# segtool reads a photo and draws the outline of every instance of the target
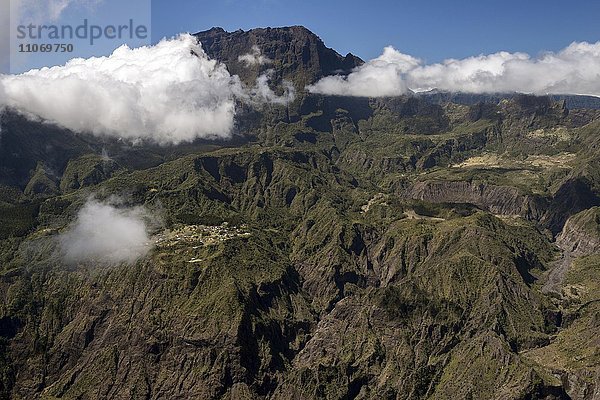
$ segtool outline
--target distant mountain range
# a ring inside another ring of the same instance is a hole
[[[513,98],[519,94],[515,93],[478,94],[462,93],[453,93],[433,90],[435,91],[423,92],[417,95],[432,103],[439,104],[449,102],[467,105],[473,105],[479,103],[498,103],[503,100],[508,100]],[[600,109],[600,98],[595,96],[573,95],[548,95],[553,101],[565,101],[566,105],[569,109],[591,109],[596,110]]]
[[[194,34],[202,44],[205,51],[210,57],[226,64],[231,73],[239,76],[248,84],[252,84],[259,74],[268,69],[275,69],[275,83],[285,79],[293,82],[300,93],[308,85],[316,82],[322,77],[335,74],[346,75],[365,62],[362,59],[350,53],[343,57],[333,49],[327,48],[318,36],[302,26],[279,28],[261,28],[244,31],[227,32],[221,28],[214,28]],[[450,102],[467,105],[473,105],[479,103],[498,103],[502,100],[513,98],[517,93],[495,93],[489,94],[455,93],[434,90],[420,93],[417,95],[435,104]],[[556,101],[565,100],[567,107],[571,109],[600,109],[600,98],[595,96],[573,95],[551,95],[551,98]],[[251,52],[252,46],[258,46],[266,57],[275,62],[250,68],[239,60],[239,56]]]

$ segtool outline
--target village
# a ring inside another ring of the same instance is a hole
[[[168,230],[155,236],[154,243],[157,247],[168,248],[183,245],[189,246],[193,249],[197,249],[203,246],[209,246],[218,244],[232,239],[252,236],[245,224],[238,227],[230,227],[228,223],[224,222],[223,224],[217,226],[195,225],[184,225],[176,227],[172,230]]]

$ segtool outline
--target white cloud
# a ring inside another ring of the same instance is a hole
[[[120,47],[107,57],[84,59],[73,59],[63,66],[33,70],[21,75],[0,76],[0,93],[5,92],[4,105],[29,113],[76,131],[132,139],[146,138],[162,144],[171,143],[175,144],[200,138],[226,138],[230,136],[235,110],[234,95],[242,90],[238,78],[230,76],[224,65],[209,59],[193,37],[188,34],[172,40],[163,40],[155,46],[132,49],[126,46]]]
[[[252,66],[268,64],[272,62],[270,59],[263,55],[259,47],[255,45],[252,48],[250,53],[245,54],[238,57],[238,61],[245,63],[248,68]]]
[[[257,78],[255,87],[249,90],[250,97],[254,103],[268,103],[282,105],[286,105],[294,101],[295,97],[295,90],[292,84],[288,81],[283,81],[283,94],[279,96],[272,90],[268,84],[275,70],[268,70]]]
[[[390,47],[385,48],[383,55],[355,69],[348,77],[334,76],[326,77],[308,88],[311,92],[334,95],[374,97],[395,96],[406,93],[410,90],[419,91],[433,89],[474,93],[497,92],[519,92],[539,94],[584,94],[600,96],[600,42],[594,43],[574,43],[557,53],[548,52],[535,59],[526,54],[502,52],[463,59],[450,59],[438,64],[426,65],[420,60],[401,53]]]
[[[65,260],[70,263],[91,261],[111,264],[120,263],[132,263],[150,251],[149,238],[145,221],[146,212],[142,207],[130,208],[118,208],[109,203],[103,203],[96,200],[89,200],[78,213],[77,218],[68,231],[60,236],[60,244]]]
[[[388,96],[394,96],[408,92],[408,87],[403,76],[404,71],[414,68],[419,65],[419,60],[407,55],[401,54],[391,47],[386,47],[382,55],[357,68],[350,74],[346,77],[338,76],[329,76],[322,79],[315,84],[309,87],[310,92],[334,95],[349,96],[379,97]]]
[[[120,47],[107,57],[70,60],[66,65],[30,71],[20,75],[0,75],[0,106],[9,106],[31,117],[53,122],[75,131],[136,141],[143,138],[160,144],[175,144],[192,141],[198,138],[230,138],[234,124],[236,98],[256,105],[265,102],[284,105],[294,100],[294,89],[288,82],[283,84],[283,95],[278,96],[268,87],[271,71],[259,76],[254,88],[244,88],[238,76],[231,76],[224,65],[208,57],[192,35],[182,35],[176,39],[164,40],[156,45],[132,49],[126,46]]]
[[[67,263],[93,262],[107,264],[132,263],[147,254],[150,249],[150,241],[145,220],[147,213],[142,207],[130,208],[119,208],[109,203],[100,202],[96,200],[89,200],[79,212],[76,219],[68,231],[60,236],[59,241],[64,259]]]

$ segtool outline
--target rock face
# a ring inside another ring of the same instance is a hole
[[[585,256],[600,253],[600,207],[592,207],[573,216],[568,219],[562,231],[557,238],[557,243],[564,249],[576,256]]]
[[[523,194],[518,188],[506,186],[500,186],[461,181],[451,182],[437,182],[433,181],[418,182],[406,189],[401,190],[401,196],[411,199],[416,199],[434,203],[468,203],[473,204],[492,213],[507,216],[519,216],[532,221],[539,221],[541,226],[548,229],[555,234],[560,233],[569,217],[583,210],[593,210],[597,208],[589,208],[600,204],[600,200],[593,193],[586,182],[569,180],[562,185],[554,196],[547,198],[537,195]],[[561,243],[567,244],[571,235],[563,230],[560,237]],[[574,232],[573,226],[576,222],[571,222],[570,230]],[[590,239],[589,245],[593,245],[594,239]],[[570,243],[568,247],[576,246],[576,243]],[[583,242],[588,240],[582,237]]]
[[[532,220],[540,219],[544,211],[544,201],[538,197],[521,194],[517,188],[473,183],[469,182],[420,182],[415,184],[406,191],[402,195],[408,198],[421,200],[434,203],[468,203],[473,204],[494,214],[507,215],[517,215]]]
[[[566,222],[569,217],[589,208],[600,205],[600,197],[595,193],[591,187],[591,183],[584,179],[570,179],[563,183],[554,195],[552,201],[543,221],[551,230],[555,234],[561,231]]]
[[[204,50],[210,57],[225,63],[231,73],[239,76],[245,83],[252,84],[260,73],[268,69],[274,69],[276,82],[285,79],[293,82],[298,91],[302,91],[306,85],[313,83],[323,76],[339,73],[347,73],[364,62],[350,53],[344,57],[333,50],[326,47],[320,38],[306,28],[299,26],[283,28],[262,28],[243,31],[227,32],[220,28],[215,28],[194,34],[201,42]],[[257,47],[262,55],[269,60],[264,65],[250,65],[239,60],[240,56],[253,53],[253,46]]]
[[[226,143],[200,142],[168,148],[99,140],[38,121],[30,121],[10,110],[3,116],[0,157],[0,398],[129,399],[527,399],[596,400],[599,388],[600,257],[599,253],[600,120],[585,110],[573,110],[547,98],[520,96],[469,105],[411,96],[388,99],[329,97],[303,93],[296,102],[294,119],[284,106],[266,110],[244,105],[236,124],[245,135]],[[303,27],[227,32],[217,28],[197,34],[209,55],[224,62],[248,84],[271,67],[277,79],[291,79],[299,90],[318,77],[361,64],[354,56],[341,57]],[[102,200],[119,197],[124,204],[146,208],[152,247],[147,256],[131,264],[64,263],[59,243],[89,196]],[[238,60],[256,45],[271,64],[248,66]],[[559,276],[550,292],[542,290],[550,276]],[[197,232],[213,232],[209,239]]]
[[[434,103],[445,103],[450,102],[467,105],[474,105],[482,103],[495,104],[507,99],[511,99],[520,95],[516,93],[479,94],[448,92],[434,90],[432,91],[421,93],[418,95]],[[549,97],[555,101],[565,101],[566,106],[570,109],[581,109],[600,110],[600,98],[592,96],[562,95],[553,95]]]

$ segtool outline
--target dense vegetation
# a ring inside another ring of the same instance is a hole
[[[198,34],[217,43],[206,49],[212,57],[235,59],[235,41],[267,43],[265,55],[288,63],[275,66],[282,80],[297,77],[298,99],[289,106],[243,111],[238,117],[237,138],[226,143],[200,142],[176,147],[134,146],[77,134],[6,111],[2,116],[0,152],[0,398],[31,398],[368,399],[596,399],[600,390],[599,296],[600,262],[600,113],[591,109],[569,109],[564,101],[520,95],[484,102],[462,102],[409,96],[379,100],[314,96],[301,91],[305,84],[339,67],[351,68],[361,60],[334,55],[311,32],[295,28],[230,34],[219,30]],[[57,253],[57,240],[91,194],[102,200],[117,194],[129,205],[142,205],[160,220],[152,228],[153,239],[168,232],[221,227],[210,241],[196,236],[155,245],[148,256],[131,265],[66,264]],[[233,41],[227,53],[219,43],[223,35]]]

